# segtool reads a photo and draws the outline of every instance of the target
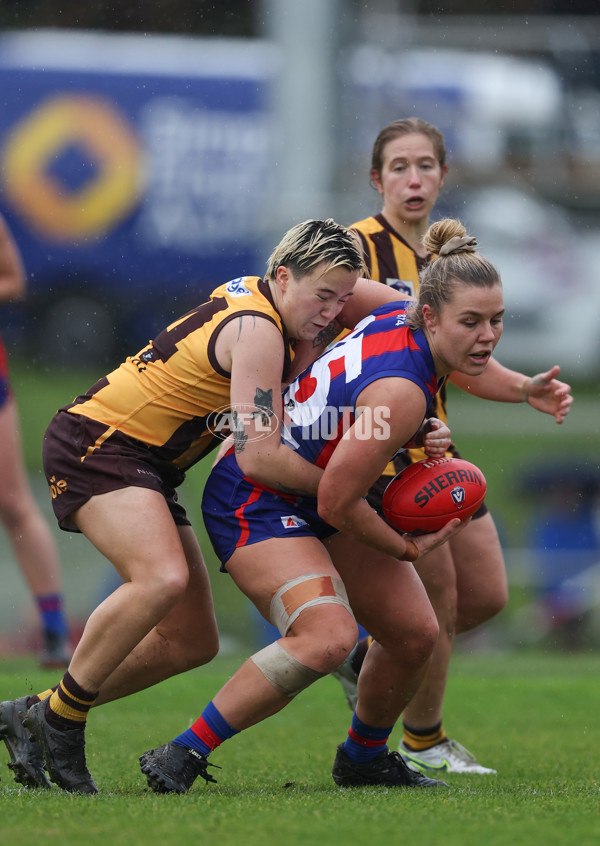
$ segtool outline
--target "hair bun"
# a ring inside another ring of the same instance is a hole
[[[472,252],[476,243],[474,238],[468,235],[464,225],[458,220],[451,218],[445,218],[430,225],[423,238],[423,244],[427,251],[435,256],[446,255],[458,251]]]
[[[474,247],[478,244],[475,238],[469,235],[462,237],[458,236],[454,236],[441,247],[438,254],[440,256],[445,256],[455,252],[460,252],[466,247]]]

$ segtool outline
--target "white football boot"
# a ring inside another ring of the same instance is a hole
[[[402,741],[399,746],[399,751],[411,769],[428,775],[446,773],[489,774],[496,774],[496,770],[480,765],[473,754],[458,742],[448,739],[427,749],[416,752],[406,748]]]

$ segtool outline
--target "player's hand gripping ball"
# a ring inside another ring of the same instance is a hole
[[[384,492],[382,504],[385,517],[391,525],[402,532],[413,533],[436,532],[452,519],[458,517],[465,520],[474,514],[483,502],[486,492],[486,480],[480,469],[464,459],[443,457],[423,460],[412,464],[392,479]]]

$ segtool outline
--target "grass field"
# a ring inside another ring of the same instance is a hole
[[[171,738],[191,722],[239,662],[223,655],[209,666],[91,714],[87,759],[102,792],[98,797],[74,797],[57,791],[40,793],[18,789],[5,765],[9,757],[0,743],[0,844],[28,846],[40,838],[56,837],[91,844],[178,843],[203,839],[219,846],[288,846],[338,843],[358,846],[400,841],[449,846],[502,846],[572,844],[583,846],[600,843],[600,721],[600,658],[597,653],[566,655],[526,651],[469,655],[468,642],[454,657],[445,710],[446,729],[500,773],[495,777],[449,776],[450,791],[430,793],[369,789],[340,792],[329,777],[336,746],[346,735],[350,717],[336,682],[327,678],[300,696],[282,713],[225,744],[213,757],[223,768],[217,785],[197,784],[187,796],[158,797],[146,789],[136,758],[145,749]],[[483,468],[488,480],[488,501],[510,546],[521,544],[534,502],[524,502],[517,492],[518,474],[533,462],[552,462],[574,450],[600,467],[598,389],[576,389],[576,406],[563,427],[527,409],[451,397],[451,422],[465,456]],[[70,400],[102,374],[45,372],[16,361],[11,369],[21,415],[25,456],[33,481],[40,480],[40,451],[42,434],[55,409]],[[68,607],[74,608],[78,593],[88,613],[102,566],[85,539],[57,532],[66,580]],[[208,556],[220,630],[239,644],[249,634],[247,606],[229,578],[220,575],[209,551]],[[0,697],[8,698],[43,689],[57,679],[39,670],[32,659],[0,659]],[[190,472],[181,497],[207,550],[198,507],[208,463]],[[512,591],[507,616],[519,600],[519,591]],[[49,505],[43,491],[40,501],[49,514]],[[27,594],[16,573],[17,591]]]
[[[214,771],[219,784],[197,783],[186,796],[156,796],[146,788],[136,757],[148,748],[172,738],[191,722],[240,660],[220,657],[207,667],[166,682],[154,689],[92,712],[88,732],[88,764],[102,791],[97,797],[71,796],[57,789],[45,793],[17,788],[4,764],[9,759],[3,745],[0,754],[0,842],[6,846],[27,846],[41,839],[118,846],[122,844],[207,842],[224,846],[249,846],[406,843],[451,846],[499,846],[573,844],[588,846],[600,842],[600,764],[597,753],[600,743],[600,658],[596,655],[559,656],[539,653],[461,657],[455,660],[446,703],[446,724],[451,733],[477,752],[480,761],[498,768],[498,776],[447,776],[450,790],[429,792],[372,788],[340,790],[329,777],[336,746],[345,737],[350,716],[337,683],[328,677],[296,698],[282,713],[225,743],[211,758],[223,769]],[[41,689],[54,680],[51,674],[41,671],[32,663],[1,660],[0,687],[3,698]]]
[[[227,743],[212,756],[223,768],[217,785],[198,784],[186,797],[158,797],[147,790],[137,764],[137,756],[152,745],[167,741],[187,726],[240,661],[224,655],[207,667],[91,714],[87,759],[102,792],[98,797],[74,797],[54,790],[42,794],[17,788],[5,766],[8,756],[0,743],[0,844],[20,846],[51,837],[93,844],[179,843],[204,839],[219,846],[257,846],[340,843],[348,846],[399,841],[448,846],[507,846],[517,844],[597,844],[600,840],[600,766],[597,753],[600,743],[600,659],[597,653],[567,655],[526,652],[468,654],[468,645],[454,659],[446,704],[445,724],[450,734],[477,752],[480,761],[498,768],[498,777],[449,776],[450,791],[430,793],[369,789],[340,792],[329,777],[336,746],[346,735],[350,717],[336,682],[327,678],[303,694],[282,713]],[[599,466],[597,391],[581,390],[587,408],[575,412],[562,428],[526,409],[451,399],[453,424],[465,456],[479,464],[488,478],[490,504],[511,544],[520,544],[532,502],[522,502],[515,490],[519,472],[532,461],[551,462],[574,448]],[[102,374],[41,372],[21,362],[12,367],[22,421],[25,456],[34,481],[39,476],[41,436],[56,407],[69,401]],[[227,577],[218,575],[208,553],[220,629],[239,643],[248,631],[247,607]],[[57,679],[39,670],[32,659],[0,659],[0,697],[9,698],[44,689]],[[79,584],[99,577],[91,546],[82,539],[58,532],[71,606]],[[199,501],[207,466],[192,470],[182,490],[183,500],[204,541],[199,514]]]

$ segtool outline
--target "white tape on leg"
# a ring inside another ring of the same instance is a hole
[[[276,592],[271,601],[270,608],[270,620],[278,629],[282,636],[286,635],[289,629],[301,612],[307,608],[322,604],[340,604],[353,616],[349,603],[345,587],[340,578],[321,574],[307,574],[288,581]]]
[[[278,690],[288,697],[292,698],[315,681],[325,675],[304,665],[292,656],[281,646],[279,642],[275,641],[250,658],[269,682]]]

